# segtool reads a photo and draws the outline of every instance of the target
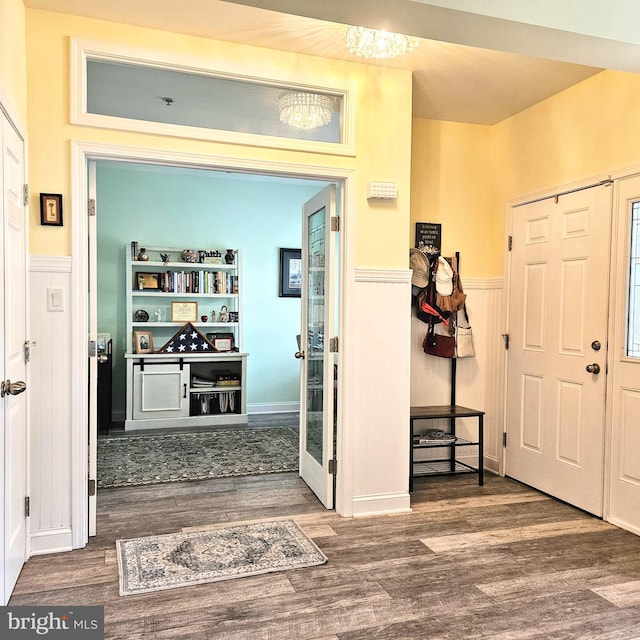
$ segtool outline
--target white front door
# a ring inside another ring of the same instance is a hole
[[[302,311],[300,356],[301,361],[300,458],[300,475],[327,509],[332,509],[334,504],[333,475],[334,469],[329,468],[334,457],[335,425],[334,370],[334,354],[331,350],[332,339],[336,337],[335,278],[335,233],[331,231],[331,218],[336,216],[336,188],[331,184],[304,205],[302,285],[301,302]]]
[[[640,176],[620,180],[616,190],[614,237],[616,261],[612,271],[610,362],[611,448],[607,518],[611,522],[640,535]]]
[[[0,162],[2,192],[0,238],[4,244],[0,265],[0,297],[3,303],[0,315],[0,351],[2,368],[0,409],[3,452],[3,505],[4,509],[2,562],[3,574],[1,599],[3,604],[8,600],[27,556],[27,524],[25,511],[27,457],[27,394],[25,393],[27,378],[25,352],[27,320],[27,220],[23,188],[25,182],[24,141],[0,111],[0,136],[2,151]]]
[[[505,474],[596,515],[603,514],[604,433],[607,353],[607,311],[610,240],[611,186],[600,186],[514,208],[512,226],[511,279],[509,289],[509,336],[506,422],[507,442]]]

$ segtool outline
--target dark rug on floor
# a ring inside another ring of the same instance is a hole
[[[293,427],[274,427],[257,429],[231,429],[173,434],[153,434],[106,437],[98,439],[98,488],[118,487],[250,475],[298,471],[298,429]]]

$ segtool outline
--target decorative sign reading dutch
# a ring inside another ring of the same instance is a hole
[[[430,257],[439,256],[441,251],[442,236],[440,223],[416,222],[415,247]]]

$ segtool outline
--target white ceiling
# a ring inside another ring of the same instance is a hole
[[[414,115],[422,118],[484,124],[494,124],[598,72],[599,68],[468,46],[441,41],[422,39],[419,48],[413,53],[391,61],[379,61],[366,63],[412,70],[414,80]],[[343,43],[346,25],[217,0],[24,0],[25,7],[71,14],[203,37],[350,61],[365,62],[348,51]]]

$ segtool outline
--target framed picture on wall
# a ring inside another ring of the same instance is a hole
[[[40,221],[42,225],[63,226],[62,211],[62,195],[60,194],[40,193],[40,213],[41,219]]]
[[[284,248],[280,248],[280,255],[279,290],[279,297],[301,297],[302,277],[302,261],[300,249]]]

